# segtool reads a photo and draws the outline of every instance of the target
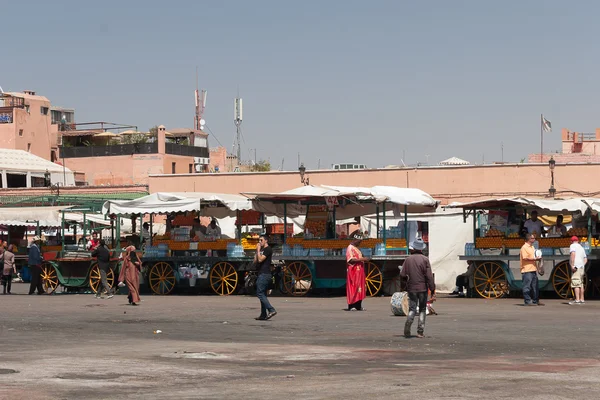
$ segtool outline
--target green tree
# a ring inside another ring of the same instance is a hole
[[[257,172],[267,172],[271,170],[271,167],[270,162],[263,160],[262,160],[258,162],[253,166],[253,170]]]

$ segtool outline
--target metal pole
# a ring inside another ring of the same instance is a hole
[[[376,204],[376,238],[379,238],[380,235],[379,234],[380,216],[379,215],[379,204]]]
[[[336,239],[337,237],[336,220],[337,222],[336,215],[336,208],[334,205],[333,210],[333,227],[334,232],[333,239]],[[359,231],[361,227],[359,222]]]
[[[116,215],[116,238],[115,242],[116,246],[112,246],[116,249],[118,248],[120,251],[121,247],[120,240],[121,235],[120,233],[121,217],[118,215]]]
[[[543,114],[541,114],[540,125],[541,146],[540,159],[540,163],[543,163]]]
[[[150,214],[150,233],[149,246],[152,246],[153,244],[153,215],[155,214]]]
[[[86,213],[87,212],[83,211],[83,231],[82,235],[85,243],[86,237]]]
[[[64,252],[65,241],[64,216],[64,211],[65,210],[61,211],[62,216],[61,221],[61,243],[62,249]]]
[[[476,218],[477,214],[476,210],[472,210],[473,216],[473,242],[475,245],[477,236],[476,232],[477,226],[477,222]]]
[[[388,247],[387,246],[387,241],[386,222],[386,206],[385,201],[382,203],[383,207],[383,240],[384,248]]]
[[[408,254],[409,248],[408,232],[407,217],[407,205],[405,205],[404,208],[404,234],[406,245],[406,251]]]
[[[287,222],[287,203],[284,203],[284,229],[283,244],[286,244],[286,240]]]

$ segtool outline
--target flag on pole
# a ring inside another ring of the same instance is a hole
[[[541,124],[542,122],[542,128],[544,132],[551,132],[552,130],[551,122],[545,118],[544,118],[542,114],[542,119]]]

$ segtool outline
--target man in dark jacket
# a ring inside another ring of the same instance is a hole
[[[42,273],[41,266],[42,262],[42,258],[39,246],[39,242],[41,242],[40,236],[35,236],[32,241],[30,246],[28,250],[28,263],[30,270],[31,276],[31,280],[29,292],[29,295],[33,295],[37,288],[37,294],[40,295],[45,294],[41,275]]]
[[[404,337],[411,338],[411,327],[415,317],[417,304],[419,308],[419,319],[417,333],[417,338],[423,338],[425,325],[427,306],[428,290],[431,292],[432,300],[435,300],[435,285],[430,262],[427,257],[423,255],[426,245],[419,237],[410,244],[411,254],[404,262],[400,273],[401,277],[407,278],[407,289],[409,297],[409,311],[405,325],[404,332]]]
[[[95,295],[96,298],[102,298],[103,290],[106,290],[108,300],[114,296],[112,288],[108,285],[107,278],[107,273],[110,267],[110,251],[107,247],[104,239],[102,239],[92,253],[92,257],[96,257],[100,273],[101,281],[98,286],[98,289]]]

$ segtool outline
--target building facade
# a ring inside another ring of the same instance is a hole
[[[56,161],[58,157],[58,133],[62,125],[75,122],[74,110],[57,107],[53,107],[46,97],[37,95],[34,91],[26,91],[22,92],[12,92],[0,93],[0,148],[15,150],[23,150],[52,162]]]

